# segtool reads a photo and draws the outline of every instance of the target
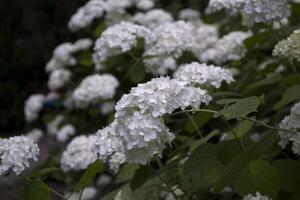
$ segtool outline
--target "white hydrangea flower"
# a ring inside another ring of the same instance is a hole
[[[19,175],[24,169],[29,167],[29,163],[31,159],[32,160],[37,161],[39,153],[39,148],[37,144],[32,140],[24,136],[14,136],[16,137],[11,137],[7,139],[0,139],[0,175],[7,173],[11,170],[17,175]]]
[[[76,171],[85,169],[97,159],[97,155],[93,150],[94,145],[96,140],[96,136],[93,135],[89,136],[82,135],[82,136],[75,137],[68,145],[65,151],[63,152],[60,163],[61,163],[61,168],[65,171],[75,170]]]
[[[68,24],[69,29],[74,32],[79,30],[88,26],[92,23],[94,19],[102,17],[104,13],[105,6],[105,2],[101,0],[89,0],[85,5],[78,9],[76,13],[72,16]]]
[[[83,190],[82,194],[78,193],[74,193],[74,191],[70,197],[69,194],[65,195],[66,196],[68,200],[79,200],[77,199],[84,200],[91,200],[95,198],[97,194],[97,189],[94,187],[85,187]]]
[[[143,114],[146,113],[146,114],[150,113],[154,117],[159,117],[172,112],[178,108],[185,109],[187,105],[195,108],[200,106],[202,103],[207,104],[210,102],[211,98],[206,91],[199,88],[191,88],[186,86],[186,83],[177,80],[164,77],[159,77],[161,78],[156,78],[146,83],[140,84],[136,87],[132,88],[129,94],[124,95],[118,102],[115,108],[116,112],[116,117],[122,117],[130,115],[137,110]],[[186,100],[190,100],[186,102]]]
[[[152,41],[153,38],[151,32],[148,28],[134,24],[130,22],[122,22],[110,27],[103,32],[100,38],[98,38],[95,44],[93,58],[95,64],[99,67],[104,60],[111,56],[126,52],[128,51],[137,45],[137,39],[143,38],[146,44]]]
[[[144,10],[147,10],[153,8],[155,5],[155,1],[157,0],[132,0],[135,4],[137,8]]]
[[[49,77],[48,84],[48,88],[53,91],[56,90],[60,89],[65,86],[65,84],[69,82],[71,78],[71,71],[70,71],[66,69],[57,69],[53,71],[52,71]]]
[[[300,61],[300,29],[294,31],[288,38],[281,41],[276,45],[273,51],[273,56],[287,57],[288,58],[292,60],[296,59],[294,60]]]
[[[110,158],[108,162],[109,162],[109,165],[110,169],[116,173],[119,171],[121,165],[126,161],[124,153],[117,152],[113,154]]]
[[[74,44],[67,42],[68,43],[63,43],[57,46],[54,51],[52,57],[48,63],[46,65],[46,69],[45,67],[46,72],[50,72],[56,69],[63,68],[67,66],[73,66],[77,64],[76,58],[71,54],[73,54],[80,51],[89,49],[91,47],[92,43],[93,42],[89,39],[78,39]]]
[[[200,13],[199,11],[191,9],[187,8],[189,9],[184,9],[179,12],[179,16],[178,16],[180,20],[182,20],[190,22],[197,24],[201,24],[203,22],[200,19],[201,14]]]
[[[107,0],[104,5],[105,7],[105,11],[108,13],[113,13],[116,12],[114,13],[122,12],[120,13],[124,12],[124,10],[132,5],[132,1],[130,0]]]
[[[195,30],[195,45],[192,51],[197,56],[202,54],[203,52],[212,47],[217,43],[219,39],[218,34],[218,29],[216,26],[202,23],[202,24],[197,26]]]
[[[177,68],[177,64],[176,59],[171,56],[153,56],[155,57],[150,57],[148,58],[144,57],[144,61],[146,65],[146,71],[147,71],[155,75],[155,74],[162,75],[166,75],[169,71],[173,71]]]
[[[60,124],[64,121],[64,116],[62,115],[57,115],[54,119],[47,124],[47,133],[50,135],[55,136],[57,133],[59,129]]]
[[[31,122],[36,119],[38,118],[39,114],[40,111],[42,110],[44,101],[45,101],[45,96],[41,94],[34,94],[30,96],[28,96],[30,97],[26,100],[24,108],[25,118],[27,122]]]
[[[125,162],[124,147],[121,140],[116,136],[115,129],[115,123],[112,123],[111,125],[102,129],[97,131],[96,136],[96,141],[94,145],[94,150],[97,154],[100,160],[108,161],[111,170],[113,170],[116,174],[118,171],[120,166]]]
[[[196,62],[193,62],[193,63],[180,66],[174,74],[174,78],[181,81],[185,82],[189,84],[204,86],[212,86],[218,88],[221,86],[222,81],[224,81],[229,84],[230,83],[234,81],[232,72],[230,70],[221,68],[217,66],[204,64],[200,64]]]
[[[106,115],[114,111],[115,106],[115,102],[104,102],[101,106],[100,108],[101,114]]]
[[[27,137],[35,142],[38,142],[43,136],[43,131],[40,129],[35,129],[37,128],[33,129],[27,133],[26,132],[26,137]]]
[[[260,192],[256,192],[256,194],[254,195],[249,194],[244,197],[243,200],[272,200],[272,199],[259,193]]]
[[[162,9],[152,9],[154,10],[149,10],[149,11],[145,13],[141,13],[139,12],[134,15],[131,20],[132,21],[138,24],[143,25],[152,29],[157,27],[158,26],[168,22],[172,22],[173,20],[173,18],[171,14],[167,12]]]
[[[210,0],[209,3],[208,7],[206,9],[206,13],[210,14],[213,13],[223,10],[225,10],[231,13],[231,14],[235,14],[239,12],[243,6],[245,0]]]
[[[242,10],[243,14],[248,17],[250,24],[263,22],[261,23],[272,23],[275,21],[279,21],[290,16],[291,12],[290,7],[287,0],[244,0],[244,6]]]
[[[113,98],[116,92],[116,88],[119,86],[119,82],[113,75],[109,74],[105,74],[99,75],[100,74],[96,74],[88,76],[80,83],[80,84],[78,88],[76,88],[72,95],[72,97],[75,102],[75,106],[81,108],[83,108],[89,105],[89,104],[93,104],[97,103],[100,99],[104,100],[111,99]]]
[[[143,56],[144,58],[144,62],[149,71],[159,74],[166,71],[171,68],[177,68],[170,65],[170,57],[177,58],[181,56],[184,51],[192,51],[195,47],[196,42],[195,39],[195,28],[191,23],[182,21],[177,21],[175,22],[166,23],[160,26],[153,30],[154,38],[154,42],[149,45],[146,45],[145,51]],[[169,61],[166,64],[165,61]]]
[[[290,132],[282,131],[279,132],[279,137],[280,135],[281,140],[279,143],[279,145],[283,148],[287,147],[286,146],[290,141],[294,143],[293,144],[292,148],[295,154],[296,154],[300,155],[300,102],[299,102],[295,104],[291,109],[290,115],[287,116],[280,122],[279,127],[285,129],[293,130],[298,131],[299,134],[294,133]]]
[[[212,61],[216,64],[220,64],[224,63],[228,61],[233,61],[241,59],[245,54],[246,50],[243,43],[244,40],[251,36],[251,33],[246,32],[242,32],[236,31],[238,32],[232,32],[224,36],[218,41],[216,42],[214,46],[198,56],[201,61],[204,62]]]
[[[67,142],[65,141],[69,140],[70,136],[73,136],[75,134],[76,130],[74,126],[70,124],[65,124],[67,125],[64,125],[57,131],[56,136],[57,140],[61,142]]]

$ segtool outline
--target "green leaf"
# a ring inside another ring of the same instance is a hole
[[[150,166],[143,166],[141,167],[135,171],[135,173],[130,183],[130,188],[131,186],[132,191],[134,191],[143,185],[146,181],[152,177],[155,173],[152,167]]]
[[[31,177],[35,178],[39,177],[52,173],[60,171],[60,169],[55,167],[50,167],[52,168],[48,168],[40,170],[36,172],[33,172],[31,175]]]
[[[96,37],[100,37],[103,31],[105,30],[106,26],[105,22],[103,19],[102,21],[96,28],[94,32],[94,34]]]
[[[78,192],[89,184],[92,180],[95,175],[99,173],[103,170],[103,166],[101,162],[98,160],[91,164],[82,176],[77,184],[75,188],[75,191]]]
[[[272,32],[268,31],[264,31],[266,32],[262,32],[254,35],[254,36],[247,38],[244,42],[245,46],[247,49],[251,49],[258,46],[259,45],[265,42],[272,36]]]
[[[208,113],[202,112],[204,113],[199,113],[192,117],[191,118],[185,125],[185,130],[189,132],[190,133],[195,133],[193,132],[197,131],[195,125],[194,127],[194,123],[197,124],[197,127],[200,128],[202,127],[209,122],[209,121],[213,116],[213,114],[212,113]]]
[[[204,137],[202,139],[198,140],[192,142],[189,148],[189,152],[191,153],[200,146],[206,143],[212,138],[217,135],[221,134],[219,130],[213,130],[213,131]]]
[[[237,135],[238,138],[240,138],[247,134],[250,131],[254,124],[255,123],[248,120],[244,120],[240,122],[233,128],[233,130]],[[236,139],[236,138],[232,132],[228,132],[225,138],[223,139],[226,140],[232,140]]]
[[[117,180],[121,182],[124,182],[129,180],[134,176],[135,172],[138,168],[138,165],[134,164],[126,164],[122,166],[117,176]]]
[[[288,104],[299,99],[300,99],[300,84],[292,86],[285,90],[280,101],[274,107],[275,110],[278,110],[282,108]]]
[[[264,160],[259,159],[251,162],[249,166],[245,169],[242,172],[236,180],[233,185],[235,190],[240,196],[244,196],[248,194],[254,194],[258,191],[262,194],[266,195],[275,200],[277,196],[279,191],[280,179],[278,174],[276,170],[269,162]]]
[[[220,105],[225,105],[234,103],[240,100],[241,99],[220,99],[222,100],[218,100],[216,103]]]
[[[254,160],[260,156],[265,154],[269,152],[273,147],[273,146],[277,144],[279,140],[279,136],[273,132],[270,132],[267,136],[258,143],[256,143],[252,145],[247,150],[236,156],[236,157],[229,165],[225,167],[224,171],[222,174],[214,184],[213,187],[213,191],[215,192],[219,192],[224,188],[232,183],[249,164],[252,160]]]
[[[222,115],[226,118],[228,120],[236,118],[243,116],[247,116],[249,114],[253,112],[256,112],[258,107],[260,104],[260,100],[258,97],[252,96],[254,97],[250,97],[242,99],[241,99],[230,105],[223,110],[218,113]]]
[[[300,161],[298,160],[276,160],[273,164],[274,166],[277,170],[279,174],[281,183],[281,188],[286,191],[289,192],[299,192],[300,178]]]
[[[183,171],[184,179],[183,188],[190,193],[192,193],[199,189],[206,189],[216,180],[208,178],[211,177],[217,178],[216,173],[218,173],[220,169],[219,168],[215,168],[218,161],[217,161],[219,149],[217,145],[207,143],[202,145],[195,150],[190,157],[185,163],[183,167]],[[205,175],[207,177],[204,179]]]
[[[49,189],[47,185],[39,179],[31,179],[30,182],[25,188],[21,195],[21,199],[24,200],[51,200],[51,194]]]
[[[145,76],[146,78],[145,65],[144,67],[143,63],[139,62],[135,64],[134,64],[130,70],[129,75],[130,80],[134,82],[135,83],[139,83],[144,80]]]

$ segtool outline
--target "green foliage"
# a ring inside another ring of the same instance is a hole
[[[30,180],[28,184],[24,190],[21,195],[21,199],[24,200],[42,200],[40,199],[47,200],[51,200],[51,196],[50,191],[48,187],[43,181],[38,178],[37,178]]]

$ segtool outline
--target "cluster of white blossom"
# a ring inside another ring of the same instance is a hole
[[[239,12],[241,9],[245,0],[210,0],[209,3],[209,4],[206,10],[206,14],[207,12],[208,14],[223,10],[225,10],[231,13],[231,14],[235,14]]]
[[[119,82],[113,75],[109,74],[104,74],[100,75],[98,74],[94,74],[86,77],[80,84],[78,88],[76,88],[72,95],[72,99],[74,100],[75,104],[76,107],[80,108],[84,108],[91,104],[97,103],[100,100],[107,100],[113,98],[116,92],[116,88],[119,86]]]
[[[69,29],[74,32],[84,28],[92,24],[93,21],[98,18],[105,16],[108,21],[112,20],[114,21],[115,20],[111,18],[115,18],[119,16],[124,16],[125,12],[126,12],[125,9],[130,7],[135,6],[140,9],[145,10],[147,10],[153,7],[154,7],[154,1],[156,0],[89,0],[84,6],[80,7],[77,11],[71,18],[68,24]]]
[[[24,136],[14,136],[16,137],[11,137],[7,139],[0,139],[0,175],[2,175],[8,173],[12,170],[16,175],[19,175],[24,169],[29,167],[30,160],[32,160],[37,161],[39,153],[39,149],[37,144],[32,140]]]
[[[115,123],[112,123],[111,125],[97,131],[96,136],[96,141],[94,145],[94,150],[97,154],[99,159],[104,161],[108,160],[110,167],[114,172],[118,171],[120,166],[125,162],[124,148],[121,140],[116,136],[115,129]]]
[[[192,23],[181,21],[176,21],[174,22],[165,23],[154,29],[153,28],[154,41],[145,47],[144,57],[144,61],[147,67],[147,69],[153,73],[162,75],[166,74],[168,69],[174,70],[176,67],[176,62],[173,58],[179,58],[184,51],[192,51],[195,46],[195,36],[194,31],[195,29]]]
[[[33,129],[27,133],[26,132],[26,137],[27,137],[36,142],[38,142],[43,136],[43,131],[40,129],[34,128],[36,129]]]
[[[65,84],[69,82],[71,78],[71,71],[70,71],[66,69],[57,69],[53,71],[52,71],[50,75],[49,74],[48,87],[51,91],[54,91],[60,89],[65,86]]]
[[[218,29],[216,26],[202,23],[202,24],[199,25],[195,27],[195,34],[194,32],[195,38],[195,45],[192,51],[196,56],[200,55],[208,49],[211,48],[218,42],[219,38],[218,33]]]
[[[80,39],[73,43],[63,43],[56,47],[53,53],[53,55],[49,62],[46,65],[46,70],[47,72],[51,72],[57,69],[63,68],[67,66],[72,66],[76,65],[76,59],[73,55],[73,54],[83,50],[87,50],[88,49],[92,46],[93,42],[89,39]]]
[[[188,9],[184,9],[179,12],[178,17],[181,21],[182,20],[193,23],[194,25],[198,25],[202,24],[202,22],[200,18],[200,14],[201,15],[199,11],[187,8]]]
[[[257,191],[255,195],[253,195],[249,194],[242,198],[244,199],[241,200],[273,200],[267,196],[265,196],[261,194],[258,192]]]
[[[278,22],[285,18],[289,17],[291,13],[289,3],[288,5],[288,0],[210,0],[209,5],[206,10],[207,13],[213,13],[221,10],[225,10],[232,14],[241,13],[245,15],[248,19],[250,24],[257,23],[269,23]]]
[[[215,45],[198,56],[199,58],[202,62],[206,62],[211,61],[217,64],[221,64],[230,61],[238,60],[242,58],[246,52],[246,50],[244,46],[243,41],[252,35],[251,33],[247,32],[242,32],[238,31],[236,32],[231,32],[223,37],[215,43]]]
[[[276,45],[273,51],[273,55],[275,56],[286,57],[292,60],[296,59],[294,60],[300,61],[300,30],[297,30],[293,32],[288,38],[281,41]]]
[[[31,122],[36,119],[38,118],[39,114],[40,111],[42,110],[44,101],[45,101],[45,96],[41,94],[32,94],[34,95],[30,95],[28,99],[27,99],[25,103],[24,110],[25,118],[27,122]]]
[[[222,81],[224,81],[229,84],[230,83],[234,81],[232,73],[230,70],[221,68],[217,66],[204,64],[200,64],[196,62],[193,62],[193,63],[180,66],[176,71],[174,74],[174,78],[187,83],[197,85],[206,86],[212,86],[218,88],[221,86]]]
[[[279,143],[279,145],[284,149],[289,142],[293,142],[292,149],[295,154],[300,155],[300,102],[299,102],[295,104],[291,109],[290,115],[287,116],[280,122],[279,127],[285,129],[293,130],[298,132],[298,134],[290,132],[282,131],[279,132],[279,133],[281,140]]]
[[[143,25],[147,27],[152,29],[157,27],[158,26],[168,22],[172,22],[173,20],[173,18],[171,14],[167,12],[162,9],[152,9],[145,13],[137,12],[130,20],[138,24]]]
[[[58,141],[61,142],[65,142],[70,139],[71,136],[75,135],[76,130],[74,126],[70,124],[67,124],[61,125],[64,120],[64,117],[61,115],[57,115],[54,119],[47,124],[47,133],[52,136],[55,136]]]
[[[96,141],[96,136],[92,135],[90,136],[86,136],[82,135],[82,136],[75,137],[68,145],[66,149],[63,153],[61,159],[61,167],[64,171],[77,170],[83,170],[85,169],[97,159],[97,154],[93,150],[94,145]]]
[[[115,106],[115,102],[111,101],[107,101],[109,102],[105,102],[100,106],[100,110],[103,115],[106,115],[114,111]]]
[[[291,13],[289,3],[288,5],[288,0],[244,0],[244,6],[242,10],[242,12],[249,20],[250,24],[263,22],[261,23],[271,23],[282,20],[283,19],[289,17]]]
[[[97,69],[101,69],[101,63],[109,57],[112,56],[129,51],[132,48],[136,46],[139,38],[144,39],[146,44],[152,42],[153,38],[151,31],[147,28],[143,26],[137,25],[130,22],[125,22],[123,21],[115,25],[108,28],[102,33],[101,37],[97,39],[94,49],[93,59]]]

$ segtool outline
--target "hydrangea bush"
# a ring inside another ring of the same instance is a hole
[[[60,44],[54,49],[52,58],[45,65],[45,72],[49,74],[47,94],[31,94],[24,104],[24,114],[27,124],[24,135],[0,139],[0,174],[4,180],[17,175],[24,188],[20,198],[33,200],[48,199],[161,200],[198,199],[289,200],[300,199],[298,188],[300,181],[300,74],[299,61],[300,41],[298,25],[300,21],[300,5],[298,1],[280,0],[211,0],[207,1],[193,0],[188,3],[184,1],[132,0],[90,0],[71,16],[67,27],[78,39]],[[51,185],[59,187],[57,191]]]

